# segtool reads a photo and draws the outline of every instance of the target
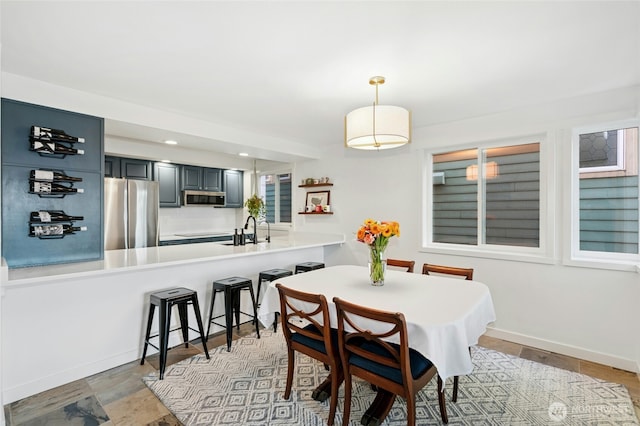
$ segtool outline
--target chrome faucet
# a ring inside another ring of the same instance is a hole
[[[270,225],[269,223],[265,218],[260,224],[266,223],[268,227],[268,230],[266,238],[266,242],[269,243],[270,243]]]
[[[248,229],[249,221],[252,220],[253,220],[253,243],[256,244],[257,244],[258,240],[257,235],[257,230],[256,219],[252,215],[248,216],[248,217],[244,226],[245,231],[246,230]]]

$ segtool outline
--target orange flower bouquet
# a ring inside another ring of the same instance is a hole
[[[384,285],[384,275],[386,267],[386,261],[384,258],[384,252],[389,242],[389,239],[394,236],[400,237],[399,222],[379,222],[372,219],[367,219],[357,232],[357,240],[368,245],[370,249],[370,259],[369,264],[370,276],[372,285]]]

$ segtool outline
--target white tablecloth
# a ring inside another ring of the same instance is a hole
[[[276,280],[267,287],[258,315],[265,328],[273,324],[275,313],[280,311],[279,297],[275,284],[279,282],[288,287],[306,292],[324,294],[327,299],[331,313],[332,327],[337,328],[335,308],[332,300],[335,296],[350,302],[378,309],[403,313],[406,319],[410,346],[430,360],[436,367],[440,376],[443,380],[449,377],[472,373],[472,364],[468,348],[477,343],[480,336],[485,332],[487,324],[495,320],[495,313],[491,296],[488,287],[481,282],[387,270],[384,286],[376,287],[370,285],[367,266],[340,265],[294,275]]]

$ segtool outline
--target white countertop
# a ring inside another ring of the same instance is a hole
[[[73,277],[91,276],[143,268],[152,268],[209,261],[235,257],[256,255],[344,243],[346,238],[341,234],[292,233],[287,237],[276,237],[269,243],[263,242],[241,246],[225,245],[218,242],[154,247],[133,249],[111,250],[104,252],[104,260],[10,269],[8,271],[8,280],[3,283],[3,287],[8,287],[52,281]]]

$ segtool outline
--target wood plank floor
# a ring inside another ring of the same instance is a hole
[[[141,378],[158,369],[158,355],[153,355],[142,366],[136,361],[9,404],[4,407],[6,424],[10,426],[27,425],[34,426],[43,425],[78,425],[93,424],[125,426],[155,425],[160,426],[180,425],[180,423],[142,382]],[[608,381],[623,384],[628,390],[634,403],[636,414],[640,419],[640,380],[637,374],[582,360],[552,353],[489,337],[483,336],[478,343],[484,347],[556,367],[577,372]],[[177,347],[169,351],[167,366],[202,352],[202,346],[195,343],[187,348]],[[227,343],[223,333],[210,337],[208,344],[209,349]],[[251,324],[244,324],[239,333],[234,333],[234,338],[253,332]]]

